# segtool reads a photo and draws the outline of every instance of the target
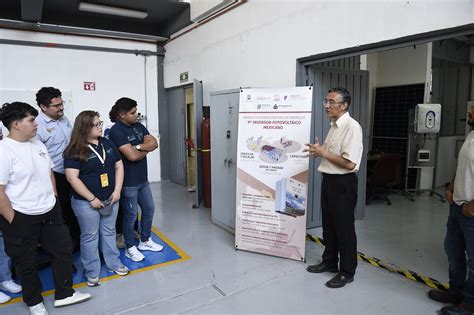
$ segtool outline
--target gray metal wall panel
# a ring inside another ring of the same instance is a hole
[[[466,64],[469,64],[470,60],[470,47],[467,43],[453,39],[446,39],[448,40],[434,41],[432,45],[432,57],[435,58],[448,61]]]
[[[350,107],[350,115],[359,122],[363,130],[364,140],[364,152],[358,174],[359,179],[358,196],[358,201],[355,214],[357,219],[364,218],[365,202],[366,168],[366,156],[368,141],[366,126],[367,126],[368,81],[368,72],[359,70],[345,70],[314,67],[310,67],[308,76],[309,80],[309,84],[314,84],[314,96],[312,129],[311,139],[318,138],[322,144],[330,127],[330,122],[322,105],[322,101],[330,88],[340,86],[346,87],[352,93],[352,103]],[[317,227],[321,225],[321,214],[320,205],[321,183],[322,179],[321,175],[317,170],[320,163],[320,159],[312,159],[310,162],[310,176],[309,186],[307,228]]]
[[[168,90],[168,115],[169,137],[170,174],[170,180],[181,185],[186,185],[186,158],[184,138],[186,137],[185,132],[186,129],[185,124],[186,119],[185,116],[185,91],[182,87],[170,90]]]

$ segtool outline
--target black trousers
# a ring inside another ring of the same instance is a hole
[[[71,203],[71,199],[72,189],[64,174],[54,172],[54,176],[56,181],[56,185],[58,194],[58,197],[62,212],[62,216],[69,230],[73,245],[73,251],[79,250],[80,246],[80,228],[76,217],[72,209]]]
[[[55,285],[55,299],[62,299],[73,295],[74,291],[72,288],[72,245],[68,229],[63,220],[60,207],[58,201],[52,210],[42,215],[26,215],[16,211],[13,222],[7,226],[4,231],[5,253],[10,256],[15,267],[17,276],[21,281],[23,292],[23,300],[28,306],[32,306],[42,302],[42,288],[37,269],[37,248],[39,243],[52,255],[51,261],[53,278]],[[0,217],[5,221],[4,217]]]
[[[323,260],[327,265],[337,267],[340,258],[339,271],[348,276],[354,276],[357,264],[357,242],[354,223],[354,212],[357,201],[358,181],[357,175],[353,173],[341,175],[323,174],[321,197],[322,216],[323,236],[325,244],[325,249],[323,255]]]

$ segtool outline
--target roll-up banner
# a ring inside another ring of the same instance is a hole
[[[261,88],[240,90],[236,200],[235,247],[240,250],[245,250],[304,261],[305,257],[305,249],[308,177],[309,171],[309,160],[304,150],[305,144],[310,142],[312,99],[313,87],[295,87],[291,88]]]

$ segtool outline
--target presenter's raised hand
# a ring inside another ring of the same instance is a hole
[[[303,152],[307,152],[310,154],[307,156],[318,157],[324,157],[324,155],[326,152],[325,148],[319,142],[319,140],[316,136],[315,141],[315,143],[313,144],[304,144],[309,148],[304,149]]]

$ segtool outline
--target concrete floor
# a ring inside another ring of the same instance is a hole
[[[323,285],[333,274],[311,274],[305,271],[305,263],[242,251],[234,251],[234,236],[211,223],[210,209],[191,209],[194,195],[187,192],[185,188],[168,182],[152,184],[156,208],[154,225],[193,258],[185,261],[106,282],[99,287],[79,289],[93,294],[92,300],[82,304],[54,310],[52,296],[45,297],[45,304],[50,314],[175,314],[184,313],[207,314],[375,314],[435,314],[442,305],[426,298],[427,287],[360,261],[355,281],[342,289],[329,289]],[[442,245],[448,206],[429,196],[420,196],[415,203],[399,195],[391,195],[393,206],[375,202],[366,208],[366,220],[356,221],[359,251],[445,282],[447,278],[447,264]],[[315,243],[307,241],[307,265],[320,261],[323,248]],[[0,307],[0,314],[28,314],[27,307],[22,303]],[[308,232],[321,236],[320,228]]]

